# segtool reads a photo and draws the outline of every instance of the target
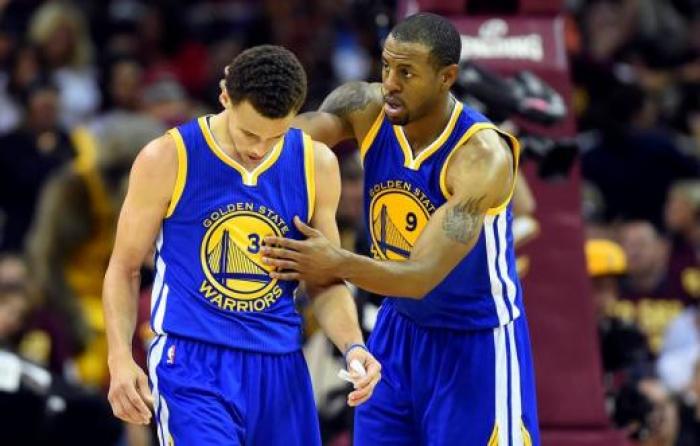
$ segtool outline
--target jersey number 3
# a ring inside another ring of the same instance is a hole
[[[251,253],[256,254],[259,252],[260,248],[260,237],[258,234],[252,233],[253,234],[249,234],[250,247],[249,245],[248,250]]]

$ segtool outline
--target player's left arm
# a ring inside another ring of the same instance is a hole
[[[488,211],[501,205],[509,198],[514,182],[514,161],[511,149],[495,130],[485,129],[478,132],[456,151],[448,167],[446,182],[451,196],[448,201],[435,211],[416,243],[407,262],[380,261],[348,252],[327,243],[318,231],[303,226],[296,220],[308,239],[302,242],[289,240],[270,240],[274,243],[280,242],[281,248],[268,248],[268,257],[277,257],[269,262],[285,270],[274,274],[281,279],[312,278],[317,275],[332,276],[347,280],[361,288],[374,293],[420,299],[444,279],[447,275],[469,252],[477,241]]]
[[[381,377],[380,371],[381,367],[374,357],[366,350],[357,315],[357,311],[353,297],[343,281],[330,277],[320,282],[306,281],[306,290],[309,295],[313,312],[323,331],[346,357],[348,364],[354,359],[358,359],[367,372],[366,376],[359,379],[355,390],[348,395],[348,404],[353,407],[363,403],[370,397],[375,386]],[[337,159],[326,145],[316,142],[314,151],[316,192],[315,205],[310,225],[321,234],[334,246],[340,247],[339,231],[335,217],[340,196],[340,175]],[[352,368],[347,368],[353,375]]]

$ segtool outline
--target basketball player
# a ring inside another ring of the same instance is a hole
[[[516,272],[511,226],[511,200],[518,163],[519,147],[515,138],[499,130],[482,115],[459,102],[449,91],[457,77],[461,46],[460,35],[448,21],[436,15],[420,13],[399,23],[384,42],[382,84],[351,83],[340,86],[326,98],[319,112],[300,115],[296,125],[330,146],[348,137],[358,140],[364,167],[366,216],[374,259],[352,254],[326,241],[320,232],[296,220],[295,224],[309,239],[303,242],[277,237],[268,238],[264,261],[279,268],[271,276],[283,280],[319,280],[331,276],[351,282],[365,290],[386,296],[368,347],[383,366],[383,377],[370,401],[355,412],[355,445],[497,445],[502,446],[539,444],[532,361],[519,281]]]
[[[320,435],[309,375],[301,351],[301,319],[294,306],[293,295],[298,282],[270,278],[271,268],[261,262],[263,239],[270,235],[300,239],[302,235],[291,222],[296,214],[334,243],[339,243],[335,214],[341,188],[337,160],[329,149],[290,125],[306,95],[306,76],[296,57],[283,47],[259,46],[240,53],[228,68],[220,99],[224,111],[185,123],[146,145],[133,164],[127,196],[119,219],[115,245],[103,286],[111,378],[109,398],[116,416],[131,423],[149,423],[150,413],[146,403],[153,400],[160,445],[320,445]],[[354,371],[356,389],[347,397],[351,407],[367,401],[379,379],[379,365],[363,345],[354,303],[344,284],[324,279],[325,287],[306,284],[317,319],[332,341],[343,351],[349,364],[356,359],[367,370],[364,378]],[[139,267],[155,241],[156,247],[156,276],[152,297],[151,325],[157,336],[150,349],[148,365],[152,389],[150,395],[145,375],[132,360],[130,349],[136,314]]]

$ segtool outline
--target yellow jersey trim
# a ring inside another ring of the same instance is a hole
[[[403,167],[410,168],[413,157],[412,151],[404,133],[402,128],[399,126],[393,126],[393,130],[396,138],[404,155],[404,162]]]
[[[531,436],[529,432],[525,426],[522,420],[521,421],[521,429],[524,446],[532,446],[532,441]]]
[[[457,100],[454,106],[448,123],[439,137],[423,150],[414,158],[412,150],[406,137],[402,126],[393,126],[394,132],[404,154],[404,167],[414,170],[418,170],[423,162],[438,150],[452,133],[463,108],[463,104]]]
[[[173,128],[168,131],[168,134],[174,139],[177,152],[178,166],[176,180],[173,190],[169,206],[166,213],[166,218],[170,217],[174,212],[177,205],[183,193],[186,181],[187,171],[187,154],[184,142],[178,128]]]
[[[364,163],[365,155],[371,146],[374,141],[384,119],[384,113],[383,108],[380,112],[373,123],[368,132],[363,139],[360,146],[360,150],[361,162]]]
[[[498,446],[499,442],[499,433],[498,424],[496,423],[495,422],[494,427],[492,433],[488,441],[487,446]]]
[[[315,172],[315,151],[314,142],[308,134],[304,133],[303,136],[304,160],[305,177],[307,190],[308,210],[307,222],[311,222],[315,208],[316,195]]]
[[[502,135],[506,136],[510,141],[510,145],[513,151],[514,161],[514,173],[517,177],[520,149],[519,143],[515,137],[499,129],[493,123],[476,123],[471,126],[459,140],[457,144],[453,147],[451,152],[444,162],[440,172],[439,183],[441,191],[445,199],[449,199],[451,195],[448,190],[446,182],[446,175],[448,166],[451,159],[458,149],[463,145],[477,132],[484,129],[492,129]],[[486,215],[495,215],[500,213],[506,208],[512,197],[515,184],[515,176],[514,177],[510,192],[507,198],[498,206],[488,209]]]
[[[209,147],[216,156],[226,164],[238,171],[242,178],[243,184],[250,186],[256,186],[259,176],[267,170],[276,162],[280,155],[284,144],[284,135],[280,140],[272,149],[266,158],[250,172],[243,166],[223,151],[214,138],[205,116],[201,116],[198,120],[200,128]]]
[[[513,169],[513,181],[508,195],[504,201],[498,206],[487,210],[487,215],[495,215],[499,214],[505,210],[510,202],[513,195],[519,168],[520,145],[517,139],[512,135],[499,129],[496,129],[497,132],[508,139],[513,153],[514,164]]]
[[[451,195],[448,190],[446,183],[446,176],[447,168],[452,157],[461,146],[465,144],[467,140],[477,132],[481,130],[490,128],[491,129],[497,130],[496,126],[491,123],[478,123],[471,125],[452,149],[443,164],[440,172],[439,183],[441,191],[445,199],[449,199]]]

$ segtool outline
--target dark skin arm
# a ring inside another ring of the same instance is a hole
[[[304,225],[297,219],[295,223],[309,239],[298,241],[281,238],[269,238],[263,251],[266,262],[277,267],[282,272],[274,273],[276,277],[287,280],[299,279],[314,280],[330,276],[350,281],[358,287],[374,293],[420,299],[438,284],[470,251],[478,239],[488,210],[501,204],[508,198],[514,181],[512,152],[494,130],[486,129],[478,132],[459,149],[448,167],[447,185],[452,197],[434,213],[412,250],[409,258],[406,262],[380,261],[354,254],[331,245],[316,231]]]
[[[316,140],[332,147],[341,141],[354,138],[359,142],[364,138],[380,111],[383,103],[380,83],[350,82],[338,87],[327,96],[318,111],[300,114],[292,121],[292,126],[299,128]]]

